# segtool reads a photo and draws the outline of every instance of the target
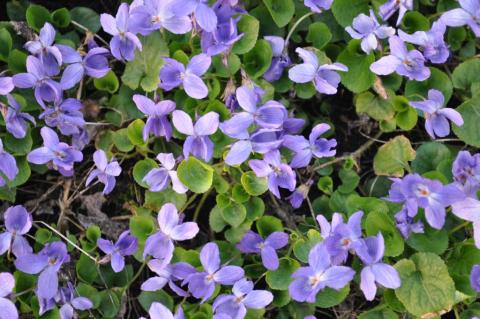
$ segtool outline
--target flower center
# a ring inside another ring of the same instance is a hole
[[[319,284],[323,279],[323,273],[318,273],[320,274],[315,274],[314,276],[310,276],[309,279],[309,284],[312,288]]]

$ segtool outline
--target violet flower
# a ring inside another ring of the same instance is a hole
[[[294,280],[289,286],[289,293],[293,300],[300,302],[314,303],[316,299],[316,295],[325,288],[328,287],[338,290],[342,289],[346,285],[353,279],[355,272],[350,267],[342,266],[332,266],[330,262],[330,256],[325,245],[323,243],[319,243],[312,248],[309,253],[308,260],[309,265],[306,267],[301,267],[292,274]]]
[[[293,151],[295,154],[291,161],[290,166],[293,168],[299,168],[308,166],[312,158],[313,157],[317,158],[330,157],[334,156],[336,152],[335,148],[338,142],[334,139],[319,138],[321,135],[328,131],[331,127],[327,124],[318,124],[312,129],[308,140],[304,137],[300,135],[288,135],[284,136],[283,146],[284,146]]]
[[[480,201],[475,197],[465,197],[452,204],[452,213],[456,216],[464,220],[472,222],[473,226],[473,235],[476,247],[480,249]]]
[[[39,36],[37,36],[35,40],[29,41],[25,44],[25,48],[33,55],[39,58],[45,69],[47,76],[54,76],[58,74],[60,69],[59,68],[62,64],[62,56],[58,48],[54,44],[56,32],[52,25],[50,23],[46,22],[40,31]]]
[[[470,277],[470,282],[471,286],[477,293],[480,292],[480,265],[478,264],[477,264],[472,267]]]
[[[15,138],[20,139],[24,138],[28,129],[28,125],[27,121],[30,121],[34,126],[36,123],[34,117],[27,113],[21,111],[21,106],[18,102],[12,95],[8,94],[7,97],[8,105],[4,113],[4,117],[7,131],[12,134]]]
[[[160,210],[157,219],[159,227],[159,231],[149,236],[146,241],[143,256],[151,255],[155,258],[163,260],[165,258],[168,262],[173,257],[174,247],[174,241],[182,241],[189,240],[195,237],[199,231],[198,225],[194,222],[182,222],[178,213],[178,211],[174,204],[170,203],[165,203]]]
[[[341,80],[340,76],[334,71],[348,71],[348,67],[340,63],[326,64],[320,65],[317,56],[314,52],[306,50],[301,48],[297,48],[296,51],[305,63],[297,65],[289,69],[289,79],[296,83],[306,83],[313,82],[317,91],[317,92],[331,95],[337,93],[337,87]]]
[[[209,56],[214,56],[219,54],[228,52],[235,43],[241,39],[245,35],[242,33],[238,35],[238,31],[237,24],[240,18],[230,18],[230,19],[217,25],[214,31],[210,32],[201,32],[201,45],[202,51]]]
[[[271,292],[264,290],[253,290],[254,286],[253,282],[246,279],[241,279],[234,284],[232,290],[232,294],[230,295],[223,294],[218,296],[213,303],[214,319],[221,318],[225,318],[220,315],[225,315],[229,318],[241,319],[245,318],[248,309],[263,309],[273,301],[273,295]]]
[[[101,259],[101,263],[106,263],[111,261],[111,266],[114,272],[118,273],[122,271],[125,266],[125,262],[124,257],[126,256],[133,255],[136,251],[138,246],[138,242],[137,238],[131,235],[129,230],[128,230],[121,233],[115,244],[111,241],[100,238],[97,241],[97,247],[107,255]]]
[[[275,150],[265,154],[263,160],[250,160],[249,163],[250,168],[254,171],[257,177],[268,177],[268,188],[277,198],[281,198],[279,191],[279,188],[285,188],[291,191],[295,190],[296,181],[296,177],[295,173],[290,166],[281,162],[279,150]]]
[[[165,63],[161,69],[159,74],[161,82],[159,87],[167,91],[171,90],[182,85],[187,95],[195,99],[204,99],[208,94],[208,88],[201,78],[204,73],[206,73],[211,63],[211,58],[205,54],[200,54],[191,58],[186,68],[183,64],[174,59],[168,58],[164,58]]]
[[[308,180],[308,181],[296,188],[294,192],[286,198],[290,203],[293,208],[297,209],[301,206],[303,202],[308,196],[308,194],[310,190],[311,185],[313,184],[313,180]]]
[[[103,30],[114,37],[110,40],[110,49],[112,54],[116,59],[130,61],[134,59],[135,55],[134,53],[135,49],[142,51],[142,44],[136,35],[131,32],[130,21],[129,5],[125,3],[122,3],[118,10],[115,18],[109,14],[101,14],[100,19]]]
[[[147,116],[147,120],[143,130],[143,140],[146,142],[148,138],[151,131],[155,137],[164,136],[168,142],[172,136],[172,126],[168,120],[167,115],[171,113],[176,107],[175,101],[167,100],[161,101],[157,103],[142,95],[136,94],[133,97],[133,101],[134,101],[138,109]]]
[[[266,269],[271,270],[275,270],[279,267],[279,263],[278,256],[276,251],[284,247],[288,244],[288,235],[283,232],[274,232],[269,235],[265,240],[258,234],[250,230],[242,237],[241,241],[237,244],[237,248],[243,253],[252,253],[261,254],[262,262]]]
[[[472,155],[467,151],[460,151],[457,156],[452,165],[452,174],[456,183],[461,187],[466,195],[470,197],[476,197],[476,193],[479,188],[480,190],[480,154],[476,154]]]
[[[423,222],[419,220],[417,221],[414,220],[414,217],[409,216],[407,208],[402,208],[399,212],[395,214],[396,226],[399,231],[404,238],[407,240],[412,233],[424,233],[424,226]]]
[[[33,150],[28,154],[27,159],[30,162],[34,164],[48,164],[49,167],[59,171],[63,176],[72,176],[73,172],[73,167],[75,162],[81,162],[83,158],[83,153],[71,146],[63,142],[60,142],[57,134],[51,129],[47,127],[43,127],[40,132],[43,139],[44,146]]]
[[[13,81],[12,77],[8,77],[0,76],[0,95],[6,95],[10,93],[14,88],[15,87]]]
[[[15,304],[7,297],[12,294],[15,286],[15,281],[14,276],[6,272],[2,272],[0,275],[0,318],[17,319],[19,318],[18,309],[17,311]]]
[[[209,112],[198,119],[194,125],[192,120],[188,114],[181,110],[177,110],[173,112],[172,120],[175,127],[180,133],[187,135],[187,137],[183,145],[183,154],[186,159],[190,154],[207,162],[211,160],[213,156],[213,150],[214,146],[209,137],[217,131],[219,123],[219,115],[215,112]]]
[[[345,28],[352,38],[357,39],[361,39],[361,47],[364,52],[368,54],[375,50],[379,47],[378,39],[386,39],[395,34],[395,29],[386,25],[380,25],[377,19],[373,10],[370,10],[370,15],[368,16],[362,13],[353,19],[352,25]]]
[[[46,124],[51,127],[56,127],[63,135],[68,136],[80,133],[82,128],[85,126],[85,120],[81,111],[82,107],[81,101],[73,98],[68,98],[64,100],[55,100],[53,107],[48,107],[44,108],[44,112],[39,115],[39,119],[44,119]]]
[[[3,147],[3,143],[0,138],[0,187],[5,186],[9,181],[13,181],[17,175],[19,171],[17,165],[15,157],[5,151]]]
[[[81,128],[79,133],[75,134],[72,135],[72,146],[78,149],[78,150],[82,150],[84,149],[86,145],[88,145],[91,139],[91,137],[87,129],[84,127],[85,128]]]
[[[70,261],[70,257],[67,251],[66,245],[62,242],[58,241],[50,243],[47,243],[41,251],[37,254],[31,253],[19,256],[15,262],[16,269],[28,274],[40,274],[37,285],[37,295],[42,298],[48,299],[52,298],[57,294],[58,288],[58,273],[62,265]]]
[[[379,11],[380,15],[384,21],[388,20],[396,11],[399,11],[396,26],[400,25],[401,22],[406,12],[413,9],[413,0],[387,0],[387,2],[380,6]]]
[[[188,191],[188,190],[178,178],[177,173],[174,169],[175,165],[175,159],[172,153],[159,153],[156,158],[160,162],[161,166],[159,168],[155,168],[149,171],[144,177],[142,181],[147,184],[151,192],[160,192],[167,188],[171,182],[172,188],[176,193],[182,194]]]
[[[333,2],[333,0],[304,0],[304,5],[308,7],[313,12],[317,13],[321,13],[322,11],[330,9],[331,6]]]
[[[17,257],[27,254],[32,253],[32,249],[28,242],[24,236],[28,233],[32,226],[32,216],[24,207],[20,205],[12,206],[7,209],[4,214],[6,231],[1,233],[0,234],[0,255],[3,255],[5,252],[10,251]]]
[[[285,41],[282,37],[274,36],[266,36],[264,37],[270,44],[272,49],[273,57],[269,68],[263,75],[264,79],[269,82],[273,82],[279,80],[282,76],[284,70],[292,64],[287,52],[284,52],[285,45]]]
[[[380,232],[376,237],[368,237],[361,242],[362,244],[358,247],[356,251],[359,257],[365,265],[361,272],[361,278],[360,287],[364,294],[366,299],[370,301],[374,299],[377,291],[377,283],[386,288],[395,289],[400,287],[401,281],[397,270],[390,265],[386,264],[381,261],[384,254],[384,238]]]
[[[150,307],[149,310],[150,319],[185,319],[184,313],[182,308],[183,307],[179,306],[175,315],[166,307],[160,303],[158,302],[153,302]],[[142,316],[140,319],[144,319]]]
[[[423,101],[410,101],[409,103],[415,108],[423,111],[425,118],[425,127],[428,134],[434,139],[437,137],[444,137],[450,135],[450,126],[448,120],[452,121],[456,126],[462,126],[464,122],[460,113],[452,108],[444,108],[443,106],[445,101],[442,93],[435,89],[430,89],[428,92],[428,99]]]
[[[74,288],[71,282],[68,282],[66,287],[60,288],[58,293],[55,298],[57,303],[62,305],[60,309],[60,315],[61,319],[67,319],[78,318],[75,314],[75,310],[81,310],[79,311],[87,310],[93,308],[93,304],[91,300],[85,297],[75,297],[76,293]]]
[[[177,0],[172,2],[172,12],[177,16],[184,16],[189,15],[193,13],[198,24],[204,31],[209,32],[213,32],[217,26],[217,17],[213,9],[208,6],[208,0]]]
[[[389,39],[390,52],[391,54],[383,57],[370,65],[370,70],[377,75],[387,75],[395,72],[400,75],[408,77],[409,80],[424,81],[430,77],[430,69],[424,65],[425,59],[420,51],[416,50],[407,51],[407,48],[404,42],[397,36],[391,36]]]
[[[202,303],[211,297],[215,290],[216,284],[227,285],[232,285],[244,276],[244,271],[241,267],[235,266],[221,266],[220,254],[217,244],[210,242],[203,247],[200,253],[200,261],[204,269],[204,271],[188,276],[185,281],[188,285],[189,290],[195,298],[202,299]]]
[[[115,177],[119,176],[122,170],[118,162],[113,159],[109,162],[106,153],[102,150],[96,150],[93,155],[93,159],[96,167],[88,176],[86,180],[86,187],[97,177],[98,181],[105,185],[102,193],[105,195],[109,194],[114,188],[116,183]]]
[[[453,9],[442,14],[440,20],[448,26],[455,27],[460,27],[466,25],[470,27],[476,36],[476,37],[480,37],[480,3],[476,0],[459,0],[461,8]]]

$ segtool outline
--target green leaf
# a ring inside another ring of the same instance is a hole
[[[311,43],[314,47],[318,49],[322,49],[323,47],[329,43],[332,38],[332,33],[331,33],[329,28],[325,23],[321,22],[315,22],[311,24],[310,24],[306,38],[307,41]]]
[[[44,7],[40,5],[32,4],[27,8],[26,15],[26,20],[29,26],[36,31],[38,31],[43,27],[46,22],[52,22],[52,20],[50,12]]]
[[[403,259],[396,263],[394,267],[398,270],[401,280],[401,287],[394,291],[397,297],[411,314],[419,317],[432,318],[449,311],[455,302],[455,286],[446,266],[442,259],[438,256],[432,253],[418,253],[413,255],[410,259]]]
[[[212,57],[212,64],[215,70],[215,74],[220,77],[228,78],[239,70],[241,66],[241,62],[239,58],[236,54],[230,53],[227,59],[227,66],[225,66],[223,62],[223,58],[219,55]]]
[[[90,259],[90,258],[83,254],[81,254],[80,257],[76,263],[76,272],[79,279],[87,283],[91,284],[94,282],[98,275],[97,266],[94,261]]]
[[[224,221],[233,227],[237,227],[243,223],[246,217],[246,209],[244,205],[238,203],[232,202],[230,204],[221,211],[222,217]]]
[[[448,247],[448,233],[445,229],[439,230],[432,229],[431,227],[426,227],[424,233],[412,233],[407,240],[407,244],[414,249],[420,252],[429,252],[434,253],[439,255],[443,253]]]
[[[21,139],[16,139],[13,135],[9,134],[6,135],[3,140],[5,148],[12,154],[15,155],[25,155],[29,153],[32,148],[33,142],[31,135],[31,131],[27,130],[25,137]]]
[[[417,101],[422,100],[427,97],[429,89],[436,89],[442,92],[445,98],[445,104],[450,100],[453,90],[452,82],[447,74],[434,67],[430,67],[431,75],[427,80],[422,81],[418,81],[410,80],[406,82],[405,89],[405,96],[408,100],[413,101]]]
[[[358,185],[360,180],[360,178],[356,172],[350,169],[346,169],[342,168],[339,172],[339,177],[342,182],[342,185],[341,185],[337,188],[339,192],[346,194],[353,192]]]
[[[333,181],[331,177],[329,176],[324,176],[320,178],[319,179],[317,183],[317,188],[326,194],[331,194],[333,191]]]
[[[403,252],[404,248],[404,243],[403,239],[401,235],[397,229],[393,220],[389,215],[376,211],[372,211],[366,216],[365,221],[365,231],[368,236],[376,236],[380,231],[384,237],[385,243],[385,256],[398,256]]]
[[[335,18],[340,25],[344,28],[352,24],[353,19],[361,13],[368,13],[369,7],[369,0],[334,0],[332,6],[332,11]]]
[[[10,34],[6,28],[2,28],[1,30],[0,28],[0,43],[3,43],[0,47],[0,60],[6,62],[8,62],[8,58],[11,50],[12,50],[12,39]]]
[[[143,182],[143,179],[148,172],[154,168],[158,167],[155,161],[149,158],[143,160],[141,160],[135,163],[135,164],[133,168],[133,176],[136,182],[141,186],[148,189],[148,185]]]
[[[471,85],[477,82],[480,82],[480,59],[470,59],[458,65],[453,72],[452,77],[453,87],[467,91],[471,90]]]
[[[429,142],[421,145],[416,151],[416,157],[411,164],[414,171],[421,174],[431,171],[437,170],[437,168],[442,161],[449,160],[452,156],[451,152],[448,147],[444,144],[436,142]]]
[[[156,229],[155,223],[153,218],[150,216],[142,216],[138,215],[131,218],[130,217],[129,226],[130,230],[133,236],[137,238],[141,241],[145,241],[149,235],[153,233]]]
[[[15,73],[21,73],[26,71],[26,64],[27,54],[19,50],[15,49],[13,49],[10,53],[8,59],[8,66],[9,70]]]
[[[259,33],[260,23],[255,17],[245,14],[241,18],[237,25],[238,30],[239,34],[242,33],[244,34],[242,38],[233,45],[232,49],[232,53],[239,54],[244,54],[250,51],[254,47],[258,37]]]
[[[71,16],[69,11],[65,8],[61,8],[56,10],[52,13],[52,20],[55,25],[56,26],[60,28],[64,28],[68,27],[71,21]]]
[[[272,50],[270,44],[265,40],[258,40],[253,49],[244,55],[244,61],[245,69],[248,74],[254,78],[258,78],[266,72],[270,66],[272,58]]]
[[[290,283],[292,281],[291,276],[293,272],[297,270],[301,265],[295,260],[287,257],[279,258],[279,266],[277,270],[273,271],[271,270],[267,271],[266,277],[265,279],[269,287],[274,290],[287,290]]]
[[[395,121],[397,126],[403,130],[407,131],[412,129],[416,126],[418,119],[418,114],[417,112],[414,108],[410,107],[405,110],[400,112],[395,115]]]
[[[397,136],[386,143],[379,148],[374,158],[374,170],[376,175],[381,175],[401,177],[404,173],[404,170],[409,168],[408,161],[415,159],[415,151],[412,147],[409,140],[404,136]]]
[[[262,199],[258,197],[250,197],[250,198],[244,205],[247,211],[247,219],[252,222],[258,219],[263,216],[265,209],[265,205]]]
[[[151,210],[155,211],[159,211],[162,206],[167,203],[173,203],[179,211],[185,205],[187,198],[186,194],[181,194],[177,193],[170,188],[167,188],[159,192],[155,192],[147,191],[145,193],[145,200],[144,207]]]
[[[363,52],[360,52],[360,41],[356,40],[352,40],[348,44],[346,48],[341,52],[337,59],[337,61],[347,66],[349,71],[345,72],[339,72],[341,78],[342,84],[354,93],[359,93],[368,90],[373,84],[376,78],[376,75],[370,71],[370,66],[375,60],[375,55],[372,53],[367,55]]]
[[[293,16],[295,12],[295,5],[293,0],[263,0],[263,2],[267,8],[277,26],[281,28],[285,26],[289,23]]]
[[[364,312],[358,316],[358,319],[398,319],[398,315],[392,310],[387,308],[383,309],[373,309],[369,311]]]
[[[262,237],[266,237],[272,233],[276,231],[283,231],[283,226],[281,220],[273,216],[262,216],[256,223],[256,227],[258,232]]]
[[[112,137],[114,144],[119,151],[124,152],[129,152],[134,149],[135,146],[132,144],[128,136],[128,132],[127,128],[123,128],[114,132]]]
[[[350,286],[348,283],[346,286],[339,290],[334,289],[327,287],[323,289],[318,293],[316,297],[315,306],[321,308],[330,308],[334,306],[339,305],[348,295],[350,291]]]
[[[99,31],[101,27],[100,21],[100,17],[98,13],[91,9],[86,7],[75,7],[70,10],[71,20],[75,21],[85,27],[94,34]],[[85,31],[82,29],[78,28],[78,30]]]
[[[415,32],[418,31],[428,31],[430,28],[430,24],[428,19],[418,11],[408,11],[405,15],[402,23],[403,23],[404,27],[404,31],[410,34]]]
[[[480,130],[478,129],[478,125],[480,122],[480,100],[477,98],[473,99],[473,98],[466,101],[462,104],[456,109],[462,116],[464,121],[463,125],[459,127],[452,123],[453,132],[465,143],[476,147],[480,147]]]
[[[358,113],[365,113],[372,118],[378,121],[385,120],[393,118],[395,113],[391,99],[384,99],[370,92],[365,92],[356,96],[354,101],[357,114]],[[389,91],[392,93],[388,96],[394,96],[393,92]]]
[[[135,50],[135,60],[127,62],[125,70],[122,79],[123,83],[134,90],[140,86],[144,91],[149,92],[156,90],[160,81],[158,75],[164,60],[159,57],[165,57],[169,55],[168,47],[160,32],[154,32],[146,37],[140,37],[142,44],[142,51]]]
[[[94,86],[99,90],[108,92],[112,94],[114,93],[118,90],[119,86],[119,82],[117,77],[111,69],[104,77],[100,78],[95,78],[94,81]]]
[[[221,232],[227,225],[222,215],[222,211],[224,210],[216,205],[211,211],[209,215],[209,225],[211,229],[215,232]]]
[[[181,162],[177,170],[178,177],[180,180],[187,188],[196,193],[204,193],[209,190],[212,185],[213,179],[213,168],[207,164],[199,160],[194,157],[189,157],[189,158]]]
[[[127,128],[127,134],[130,141],[133,145],[140,146],[144,146],[147,144],[146,143],[143,139],[143,130],[145,125],[143,121],[144,120],[138,119],[129,124]]]
[[[249,172],[244,172],[241,177],[241,183],[247,193],[253,196],[259,196],[266,192],[268,188],[267,182],[267,178],[261,178],[257,177],[253,171],[247,171]]]
[[[144,310],[145,311],[149,311],[150,307],[153,302],[158,302],[165,306],[166,307],[172,310],[174,306],[174,303],[172,297],[166,292],[162,290],[159,290],[154,292],[146,291],[142,291],[138,297],[138,300]]]

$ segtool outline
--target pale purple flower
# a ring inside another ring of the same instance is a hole
[[[62,242],[58,241],[50,243],[47,243],[43,249],[37,254],[30,253],[19,256],[15,262],[16,269],[28,274],[40,274],[37,285],[37,295],[42,298],[48,299],[52,298],[57,294],[58,288],[58,273],[63,264],[70,262],[70,257],[67,251],[66,245]]]
[[[22,235],[26,235],[32,226],[32,216],[22,205],[17,205],[8,208],[4,214],[6,231],[1,233],[0,234],[0,255],[3,255],[5,252],[10,251],[17,257],[25,254],[32,253],[32,249],[25,237]]]
[[[85,128],[81,128],[79,133],[75,134],[72,135],[72,146],[78,149],[79,150],[83,150],[86,145],[90,142],[91,138],[90,134],[86,128],[84,127]]]
[[[398,32],[400,38],[404,41],[410,43],[415,44],[420,46],[423,53],[424,57],[433,63],[441,64],[446,62],[449,56],[449,50],[447,45],[444,40],[444,36],[446,29],[446,25],[440,20],[435,22],[434,22],[430,30],[425,32],[426,31],[418,31],[410,35],[406,33],[399,29]]]
[[[268,41],[272,49],[273,57],[269,68],[263,75],[264,79],[269,82],[273,82],[278,80],[282,77],[284,69],[291,65],[291,60],[287,52],[284,51],[286,45],[285,41],[282,37],[276,36],[265,36],[264,39]]]
[[[322,11],[330,9],[331,6],[333,2],[333,0],[304,0],[304,5],[308,7],[313,12],[317,13],[321,13]]]
[[[244,33],[238,34],[238,30],[237,25],[239,18],[231,18],[224,22],[217,25],[214,31],[210,32],[201,32],[201,45],[202,51],[209,56],[214,56],[223,53],[228,52],[235,43],[243,37]]]
[[[17,165],[15,157],[5,151],[3,147],[3,143],[1,139],[0,140],[0,188],[6,185],[8,181],[14,180],[17,175],[19,171]]]
[[[182,308],[183,307],[179,306],[175,315],[166,307],[160,303],[158,302],[153,302],[150,307],[149,309],[149,313],[150,319],[185,319],[184,313]],[[139,319],[144,319],[143,317]]]
[[[142,44],[137,36],[131,32],[129,5],[123,2],[118,9],[115,19],[111,14],[101,14],[100,19],[101,25],[105,32],[113,36],[110,42],[110,49],[113,56],[117,59],[130,61],[134,59],[135,55],[134,53],[135,49],[142,50]]]
[[[40,31],[39,36],[37,36],[35,40],[29,41],[25,44],[25,48],[33,55],[39,58],[45,69],[47,76],[54,76],[58,74],[60,69],[59,68],[62,64],[62,56],[58,48],[54,44],[56,32],[52,25],[50,23],[46,22]]]
[[[247,11],[243,8],[243,4],[238,0],[217,0],[212,7],[217,17],[218,24],[226,22],[231,18],[236,15],[241,14],[247,14]]]
[[[144,176],[143,181],[149,186],[149,190],[153,192],[160,192],[169,186],[170,182],[172,184],[172,188],[176,193],[183,194],[188,190],[178,178],[177,173],[174,169],[175,165],[175,159],[172,153],[159,153],[156,158],[160,162],[161,166],[159,168],[155,168],[150,171]]]
[[[250,168],[254,171],[257,177],[268,177],[268,188],[277,198],[281,198],[279,188],[284,188],[293,191],[296,185],[296,177],[295,173],[289,165],[281,162],[280,153],[278,149],[264,154],[264,160],[250,160],[249,163]]]
[[[220,254],[217,244],[210,242],[203,247],[200,253],[200,261],[204,269],[204,271],[188,276],[185,281],[188,285],[189,290],[195,298],[202,299],[202,303],[211,297],[215,290],[216,284],[227,285],[232,285],[244,276],[244,271],[241,267],[235,266],[221,266]]]
[[[52,107],[48,107],[44,108],[44,112],[39,115],[39,119],[44,119],[46,124],[51,127],[57,127],[62,135],[68,136],[80,133],[85,124],[83,113],[81,111],[83,105],[81,101],[73,98],[68,98],[64,100],[56,100]]]
[[[204,31],[209,32],[213,32],[217,26],[217,17],[213,9],[208,6],[208,0],[175,0],[172,4],[172,10],[174,14],[178,16],[182,16],[189,15],[193,13],[198,24]]]
[[[421,101],[410,101],[409,103],[415,108],[423,111],[425,118],[425,127],[428,134],[434,139],[437,137],[444,137],[449,135],[450,129],[449,120],[458,126],[462,126],[464,122],[460,113],[452,108],[447,108],[443,107],[445,101],[442,92],[435,89],[430,89],[428,92],[428,99]]]
[[[377,291],[377,284],[387,288],[394,289],[399,288],[401,283],[399,275],[396,269],[392,266],[382,262],[382,260],[384,253],[384,238],[380,232],[376,237],[368,237],[361,241],[361,245],[356,250],[357,254],[364,264],[364,267],[361,272],[360,276],[361,278],[360,287],[364,294],[366,299],[370,301],[374,299]]]
[[[265,240],[258,234],[250,230],[242,237],[241,241],[237,244],[237,248],[243,253],[255,253],[261,255],[263,265],[269,270],[275,270],[279,267],[279,263],[278,256],[276,251],[284,247],[288,244],[288,235],[283,232],[274,232],[269,235]]]
[[[303,202],[307,197],[310,190],[311,185],[313,184],[313,180],[310,180],[296,188],[294,192],[286,198],[290,203],[293,208],[297,209],[301,206]]]
[[[12,95],[8,94],[7,97],[8,105],[3,111],[7,131],[12,134],[15,138],[20,139],[25,137],[28,129],[28,125],[27,121],[30,121],[34,126],[36,123],[34,117],[27,113],[21,111],[21,106],[18,102]]]
[[[455,182],[459,184],[465,193],[466,194],[471,197],[475,197],[477,191],[480,187],[480,154],[476,154],[472,155],[467,151],[460,151],[452,165],[452,172]]]
[[[8,77],[0,76],[0,95],[6,95],[10,93],[14,88],[15,87],[13,82],[12,77]]]
[[[28,56],[26,62],[27,73],[23,73],[15,74],[12,79],[15,86],[19,88],[34,88],[34,94],[37,101],[42,107],[45,107],[44,101],[48,102],[52,102],[62,97],[62,90],[61,85],[57,82],[53,81],[47,73],[44,66],[40,60],[33,56]]]
[[[379,11],[380,15],[384,21],[388,20],[396,11],[399,11],[397,20],[396,25],[399,26],[406,12],[413,9],[413,0],[387,0],[387,2],[380,6]]]
[[[63,142],[60,142],[57,134],[51,129],[47,127],[43,127],[40,132],[43,139],[44,146],[33,150],[28,154],[27,159],[30,162],[36,164],[47,164],[48,162],[49,167],[59,171],[63,176],[71,176],[73,173],[73,169],[74,163],[82,161],[83,157],[82,152],[71,146]]]
[[[349,33],[352,38],[357,39],[361,39],[361,47],[364,52],[368,54],[375,50],[379,47],[378,39],[385,39],[395,34],[395,29],[386,25],[380,25],[372,9],[371,11],[369,16],[363,13],[359,14],[353,21],[351,26],[346,27],[345,30]]]
[[[211,62],[211,58],[205,54],[200,54],[191,58],[186,68],[183,64],[174,59],[168,58],[164,58],[165,63],[161,69],[159,74],[161,82],[159,87],[167,91],[171,90],[182,85],[187,95],[195,99],[204,99],[208,94],[208,88],[201,78],[202,75],[209,69]]]
[[[312,129],[308,140],[304,137],[300,135],[288,135],[284,136],[283,146],[284,146],[293,151],[295,154],[291,161],[290,166],[293,168],[300,168],[308,166],[313,156],[316,158],[331,157],[337,153],[335,149],[337,143],[336,139],[329,139],[319,137],[330,129],[329,124],[318,124]]]
[[[395,214],[396,226],[399,231],[406,240],[412,233],[424,233],[424,225],[421,220],[415,221],[413,217],[409,216],[408,212],[406,208],[402,208],[399,212]]]
[[[155,136],[164,136],[168,142],[172,136],[172,127],[169,121],[167,116],[176,108],[175,102],[168,100],[161,101],[157,103],[142,95],[136,94],[133,97],[133,101],[134,101],[138,109],[147,116],[147,120],[143,130],[143,140],[146,142],[148,139],[150,132]]]
[[[88,186],[96,177],[99,182],[103,183],[105,186],[103,190],[103,195],[109,194],[113,189],[115,187],[116,181],[115,177],[119,176],[122,170],[118,162],[112,158],[109,163],[106,153],[102,150],[96,150],[93,155],[93,159],[96,167],[88,176],[86,180],[86,186]]]
[[[115,244],[111,241],[100,238],[97,241],[97,245],[106,255],[101,262],[104,263],[111,262],[111,266],[114,272],[120,272],[124,269],[125,265],[125,256],[133,255],[136,251],[138,246],[138,242],[137,238],[131,235],[129,230],[128,230],[121,233],[118,239]]]
[[[170,203],[165,203],[160,210],[157,219],[159,227],[159,231],[149,236],[146,241],[143,256],[151,255],[155,258],[168,261],[172,259],[174,248],[174,241],[182,241],[189,240],[195,237],[199,231],[198,225],[194,222],[183,222],[180,218],[178,211],[174,204]]]
[[[253,290],[254,286],[253,282],[246,279],[241,279],[234,284],[232,290],[232,294],[230,295],[223,294],[218,296],[213,303],[214,319],[220,319],[225,318],[223,315],[229,316],[226,318],[244,319],[247,313],[247,309],[263,309],[273,301],[273,295],[271,292],[264,290]]]
[[[400,75],[408,77],[409,80],[424,81],[430,77],[430,69],[424,65],[425,59],[421,52],[417,50],[408,51],[404,42],[397,36],[391,36],[389,39],[390,55],[385,56],[370,65],[370,70],[377,75],[387,75],[395,72]]]
[[[480,265],[478,264],[477,264],[472,267],[470,277],[470,282],[471,286],[476,292],[480,292]]]
[[[62,305],[60,309],[60,319],[68,319],[77,318],[77,315],[75,314],[75,310],[81,310],[79,311],[87,310],[93,308],[93,304],[91,300],[85,297],[75,297],[76,294],[75,289],[71,282],[67,282],[67,286],[60,288],[56,297],[55,298],[56,302]]]
[[[301,267],[292,274],[294,280],[289,286],[289,293],[293,300],[300,302],[314,303],[316,299],[316,295],[325,288],[328,287],[338,290],[342,289],[346,285],[353,279],[355,272],[350,267],[342,266],[332,266],[330,260],[330,256],[327,249],[323,243],[319,243],[312,248],[309,253],[308,260],[309,265],[306,267]]]
[[[6,272],[2,272],[0,275],[0,318],[11,319],[18,319],[19,315],[14,303],[7,297],[12,294],[15,286],[15,281],[14,276]]]
[[[337,87],[341,80],[340,75],[335,71],[348,71],[348,67],[340,63],[326,64],[320,65],[317,55],[313,52],[301,48],[297,48],[296,51],[302,59],[304,63],[292,67],[289,71],[289,79],[296,83],[306,83],[313,82],[317,91],[320,93],[329,94],[329,95],[337,93]]]
[[[464,199],[460,199],[456,202],[452,204],[452,213],[458,217],[464,220],[472,222],[473,226],[473,235],[476,247],[480,249],[480,201],[475,197],[465,197]]]
[[[440,20],[448,26],[455,27],[460,27],[466,25],[470,27],[476,36],[476,37],[480,37],[480,2],[477,0],[459,0],[461,8],[454,9],[446,12],[441,16]]]
[[[215,112],[209,112],[198,119],[194,125],[192,120],[188,114],[180,110],[175,110],[173,114],[172,120],[175,127],[180,133],[187,135],[187,137],[183,145],[183,154],[186,159],[190,154],[207,162],[211,160],[213,156],[213,144],[209,137],[217,131],[219,123],[219,115]]]

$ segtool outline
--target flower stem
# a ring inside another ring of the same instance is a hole
[[[313,15],[315,13],[313,12],[309,12],[298,19],[289,31],[285,40],[285,46],[284,50],[285,52],[288,46],[288,43],[293,33],[300,24],[302,22],[307,18]]]

